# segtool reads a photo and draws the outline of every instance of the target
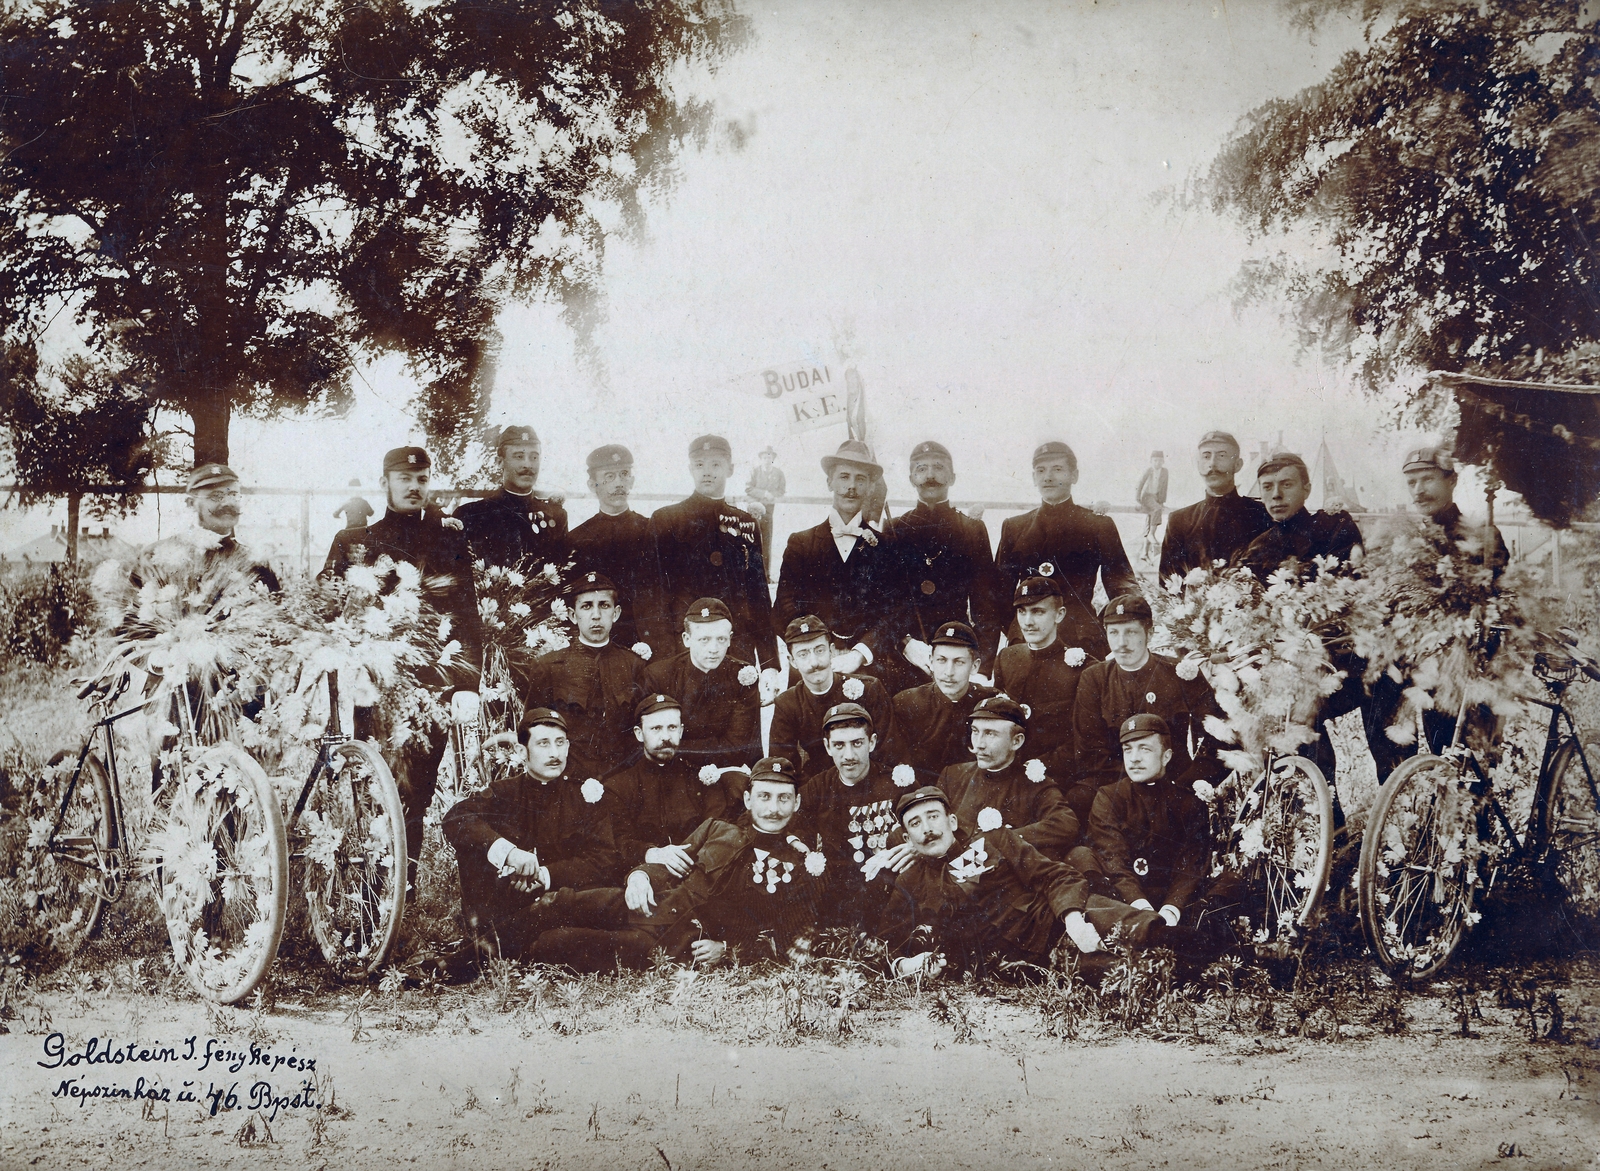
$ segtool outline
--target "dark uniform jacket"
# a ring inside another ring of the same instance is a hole
[[[864,707],[872,718],[873,733],[879,738],[874,757],[894,763],[899,760],[896,747],[896,725],[893,701],[882,683],[872,677],[858,674],[844,675],[836,672],[830,690],[821,696],[813,694],[802,681],[781,693],[775,702],[768,740],[771,756],[787,757],[800,768],[802,778],[818,775],[833,766],[823,740],[822,719],[830,707],[846,702],[854,702]],[[846,695],[846,689],[855,694],[853,699]]]
[[[436,518],[389,511],[379,520],[364,527],[343,530],[335,536],[320,576],[342,578],[350,565],[371,565],[384,555],[416,566],[422,575],[425,598],[442,613],[451,618],[451,637],[461,643],[456,669],[450,673],[456,686],[476,686],[482,663],[482,639],[473,574],[472,555],[463,533],[446,527]]]
[[[492,565],[515,569],[527,561],[538,571],[547,563],[563,567],[570,558],[566,512],[561,505],[533,494],[521,497],[502,488],[487,497],[461,504],[453,515],[462,522],[468,542],[475,556]]]
[[[950,807],[962,832],[979,832],[981,812],[988,807],[997,810],[1004,826],[1015,829],[1024,840],[1050,858],[1063,859],[1079,836],[1078,818],[1048,774],[1038,782],[1028,779],[1024,760],[1019,756],[1009,767],[995,772],[985,771],[976,761],[947,768],[937,784],[950,799]]]
[[[834,767],[805,783],[800,790],[800,808],[790,828],[809,845],[818,845],[828,858],[827,893],[822,922],[871,928],[876,919],[888,886],[876,880],[869,882],[860,868],[867,859],[890,845],[890,837],[899,827],[893,804],[906,790],[894,784],[890,772],[874,763],[865,777],[854,785],[845,785]]]
[[[568,647],[540,656],[530,667],[524,698],[526,707],[549,707],[566,717],[572,755],[568,770],[580,776],[603,778],[637,752],[638,744],[632,734],[634,708],[639,692],[637,683],[645,663],[637,654],[613,641],[598,649],[575,639]]]
[[[1049,646],[1036,652],[1024,643],[1011,644],[999,653],[996,664],[995,683],[999,690],[1028,708],[1027,738],[1021,751],[1025,758],[1042,760],[1052,778],[1064,786],[1073,778],[1076,768],[1074,725],[1075,702],[1083,666],[1068,666],[1065,657],[1069,648],[1058,638]]]
[[[1100,788],[1125,777],[1119,732],[1123,721],[1135,714],[1148,712],[1160,715],[1170,727],[1173,756],[1167,768],[1170,775],[1189,781],[1221,775],[1215,744],[1204,731],[1203,721],[1206,714],[1218,714],[1210,687],[1201,676],[1190,682],[1179,678],[1172,660],[1152,653],[1144,667],[1130,673],[1111,660],[1086,667],[1079,682],[1074,718],[1078,754],[1077,781]],[[1190,739],[1199,747],[1199,761],[1191,758]]]
[[[950,701],[933,682],[900,691],[894,698],[895,722],[899,751],[894,760],[910,764],[917,774],[916,785],[933,785],[947,767],[972,761],[968,721],[972,710],[979,702],[996,694],[995,689],[972,683],[960,701]]]
[[[1259,501],[1231,490],[1223,496],[1207,496],[1197,503],[1173,511],[1168,519],[1159,565],[1160,580],[1164,582],[1172,575],[1186,576],[1194,567],[1212,569],[1216,561],[1229,562],[1237,552],[1245,548],[1272,523],[1264,505]]]
[[[906,955],[939,948],[959,970],[987,952],[1043,964],[1063,931],[1062,920],[1067,913],[1086,908],[1087,882],[1070,864],[1050,860],[1010,828],[978,832],[963,824],[949,853],[941,859],[919,856],[895,881],[880,921],[879,934],[894,952]]]
[[[760,699],[754,668],[729,654],[716,669],[705,673],[694,666],[687,650],[668,658],[655,660],[646,667],[640,680],[643,692],[665,694],[678,700],[685,729],[678,754],[697,769],[710,762],[722,767],[753,764],[761,758]],[[750,683],[740,682],[740,675],[747,672]]]
[[[1068,500],[1056,505],[1047,504],[1003,522],[995,561],[1005,590],[1011,592],[1022,579],[1034,575],[1051,577],[1061,585],[1065,613],[1057,636],[1068,646],[1081,646],[1094,658],[1104,658],[1108,648],[1093,602],[1097,574],[1109,598],[1140,591],[1112,518],[1101,516]]]
[[[648,636],[656,619],[654,592],[656,581],[655,552],[648,518],[630,510],[614,516],[598,512],[571,531],[569,536],[576,577],[593,571],[610,579],[619,588],[622,611],[612,630],[612,641],[631,648],[640,641],[652,642]],[[675,620],[667,621],[668,636],[681,629],[681,612]]]
[[[1303,508],[1282,522],[1272,522],[1241,552],[1236,554],[1233,563],[1248,568],[1263,580],[1291,559],[1300,563],[1302,573],[1315,573],[1312,558],[1331,556],[1347,562],[1354,547],[1362,542],[1360,530],[1349,513],[1341,511],[1312,513]]]
[[[491,913],[518,908],[528,902],[526,894],[514,890],[487,861],[487,852],[497,839],[504,838],[521,850],[536,852],[541,865],[549,869],[552,889],[614,886],[624,870],[614,844],[607,799],[592,803],[585,799],[580,781],[566,776],[546,784],[526,773],[493,781],[486,789],[462,799],[445,814],[441,829],[456,853],[461,874],[463,909],[487,909]]]
[[[841,557],[827,520],[815,527],[791,534],[785,549],[772,614],[773,627],[780,636],[792,619],[813,613],[827,624],[837,645],[847,649],[864,642],[874,657],[874,674],[898,670],[905,664],[899,648],[904,636],[899,564],[887,534],[876,534],[876,546],[859,537],[847,561]]]
[[[1445,509],[1432,515],[1431,521],[1443,529],[1445,537],[1455,548],[1450,551],[1463,553],[1474,565],[1488,563],[1497,579],[1509,562],[1509,553],[1499,529],[1495,526],[1470,524],[1466,521],[1459,507],[1453,503]],[[1489,554],[1487,549],[1491,534],[1493,539],[1493,551]]]
[[[1155,909],[1169,903],[1182,911],[1193,899],[1205,874],[1210,855],[1206,808],[1189,788],[1164,778],[1154,782],[1137,784],[1125,778],[1102,788],[1096,795],[1086,836],[1117,898],[1127,904],[1144,897]]]
[[[657,592],[659,620],[651,622],[648,632],[657,657],[667,656],[681,646],[682,620],[690,604],[701,597],[717,597],[729,607],[733,622],[732,654],[747,662],[758,662],[761,667],[776,666],[777,656],[772,636],[771,603],[756,522],[747,512],[728,503],[696,493],[681,502],[656,510],[650,521],[659,578]]]
[[[931,506],[924,503],[886,523],[886,530],[900,561],[907,608],[905,633],[925,643],[945,621],[959,621],[973,627],[979,638],[977,671],[989,675],[1000,635],[1011,619],[1009,587],[1001,585],[985,523],[962,514],[947,502]]]
[[[625,867],[641,867],[647,849],[685,842],[696,827],[709,818],[734,817],[739,811],[739,796],[734,785],[720,778],[708,785],[700,780],[698,769],[678,755],[664,764],[645,758],[605,779],[614,839]]]
[[[805,855],[791,834],[768,835],[756,829],[745,814],[735,823],[712,818],[695,829],[683,846],[695,859],[695,865],[680,882],[658,863],[633,868],[648,874],[658,900],[651,916],[629,911],[628,926],[650,932],[668,953],[679,957],[697,937],[719,941],[738,948],[744,961],[784,956],[795,938],[810,931],[816,922],[824,877],[812,876],[805,866]],[[765,932],[773,941],[770,947],[760,938]]]

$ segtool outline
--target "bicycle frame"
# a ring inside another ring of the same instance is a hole
[[[328,677],[330,711],[328,728],[319,741],[317,755],[300,790],[298,797],[285,822],[285,835],[292,835],[300,816],[304,810],[316,781],[322,773],[335,774],[334,752],[339,746],[348,742],[352,737],[344,734],[341,716],[338,685],[336,672],[329,672]]]

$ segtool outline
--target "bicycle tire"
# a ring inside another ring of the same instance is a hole
[[[303,881],[311,932],[331,969],[344,981],[366,980],[387,962],[398,938],[405,905],[407,846],[403,807],[392,773],[378,750],[369,743],[351,739],[331,752],[340,767],[335,772],[319,768],[296,828],[294,856],[303,862]]]
[[[266,976],[276,955],[286,920],[288,861],[284,827],[276,793],[258,763],[235,744],[219,743],[195,750],[178,779],[163,825],[151,842],[159,858],[158,891],[176,961],[196,991],[207,1000],[230,1005],[248,997]]]
[[[1358,871],[1359,908],[1364,931],[1380,966],[1392,976],[1418,980],[1432,978],[1449,962],[1477,917],[1474,906],[1480,883],[1483,812],[1487,796],[1472,792],[1473,777],[1454,761],[1424,753],[1401,764],[1380,789],[1363,836]]]
[[[1331,868],[1333,831],[1331,792],[1318,766],[1302,756],[1276,756],[1265,776],[1240,793],[1231,821],[1228,857],[1251,891],[1255,946],[1290,945],[1317,921]]]
[[[92,854],[103,861],[115,845],[109,773],[93,752],[86,757],[59,831],[52,840],[54,848],[34,848],[30,875],[35,921],[47,934],[53,947],[65,955],[73,955],[96,931],[107,899],[102,870],[76,860]],[[63,750],[50,759],[51,774],[35,791],[36,816],[49,818],[52,825],[60,807],[60,794],[72,771],[67,762],[75,766],[76,754]]]
[[[1537,825],[1540,839],[1533,843],[1535,855],[1549,876],[1563,891],[1570,910],[1593,930],[1600,918],[1600,809],[1596,802],[1596,788],[1600,786],[1600,740],[1586,736],[1583,740],[1583,754],[1590,771],[1586,773],[1578,753],[1578,741],[1570,739],[1560,746],[1536,796]]]

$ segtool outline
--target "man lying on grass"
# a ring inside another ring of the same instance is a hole
[[[629,872],[624,890],[560,892],[550,901],[547,922],[562,922],[541,934],[527,956],[536,962],[562,964],[581,972],[606,972],[618,967],[645,968],[658,947],[674,959],[708,966],[722,961],[732,947],[743,961],[784,957],[796,939],[811,932],[817,919],[826,861],[824,855],[786,832],[798,808],[796,768],[787,758],[767,757],[755,764],[743,801],[748,815],[734,822],[713,818],[702,823],[681,847],[694,863],[679,882],[665,865],[649,862]]]

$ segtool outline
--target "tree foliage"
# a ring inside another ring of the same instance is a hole
[[[1308,28],[1330,12],[1353,13],[1367,22],[1365,47],[1345,55],[1326,80],[1294,96],[1262,105],[1243,120],[1213,163],[1206,188],[1215,208],[1236,216],[1261,237],[1293,235],[1281,251],[1248,264],[1239,281],[1245,298],[1290,297],[1306,342],[1358,363],[1363,382],[1375,391],[1416,384],[1419,371],[1441,369],[1517,377],[1536,369],[1554,379],[1567,355],[1600,337],[1600,89],[1600,10],[1579,0],[1508,0],[1484,5],[1440,0],[1288,0],[1292,16]],[[1427,388],[1400,392],[1402,411],[1424,422],[1445,400]]]
[[[747,35],[729,0],[338,0],[23,0],[0,14],[4,100],[0,111],[0,306],[12,342],[30,339],[68,305],[94,348],[119,351],[156,400],[193,418],[195,459],[226,459],[231,413],[344,408],[355,364],[368,354],[403,352],[423,385],[417,411],[448,462],[482,421],[485,408],[476,378],[497,308],[507,296],[556,295],[581,342],[597,317],[604,238],[596,210],[608,204],[637,229],[642,191],[670,182],[675,149],[708,133],[710,108],[674,94],[673,71],[690,62],[714,63]]]

